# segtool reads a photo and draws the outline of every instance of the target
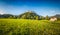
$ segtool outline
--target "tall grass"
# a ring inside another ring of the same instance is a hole
[[[32,20],[20,19],[0,19],[0,35],[60,35],[60,21],[52,22],[51,22],[47,20]]]

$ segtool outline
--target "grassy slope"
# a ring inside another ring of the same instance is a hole
[[[51,22],[47,20],[32,20],[20,19],[0,19],[0,35],[59,35],[60,33],[60,21],[52,22]]]

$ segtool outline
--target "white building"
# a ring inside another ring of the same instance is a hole
[[[56,17],[52,17],[51,19],[50,17],[50,21],[54,21],[52,22],[57,21],[57,18]]]

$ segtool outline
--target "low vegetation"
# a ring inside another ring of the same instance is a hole
[[[29,20],[25,19],[0,19],[0,35],[60,35],[60,21],[51,22],[48,20],[33,20],[27,19]]]

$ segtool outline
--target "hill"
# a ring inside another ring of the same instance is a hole
[[[57,14],[53,16],[49,16],[52,17],[56,17],[59,21],[60,19],[60,14]]]
[[[23,13],[20,15],[19,14],[19,18],[28,19],[40,19],[40,16],[33,11],[28,12],[30,11]]]
[[[11,16],[14,16],[10,14],[5,14],[1,15],[0,13],[0,18],[7,18]]]
[[[55,17],[60,18],[60,14],[56,14]]]
[[[8,18],[12,19],[11,18],[15,19],[19,16],[10,14],[5,14],[1,15],[0,13],[0,18]]]

